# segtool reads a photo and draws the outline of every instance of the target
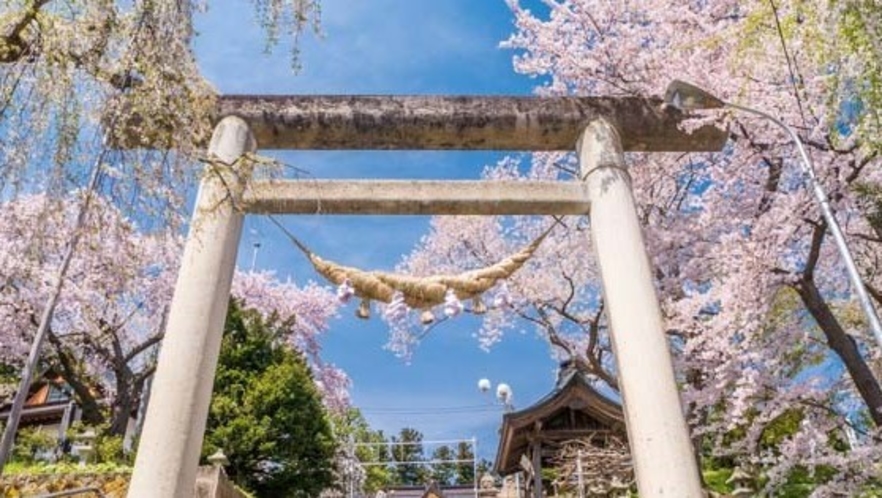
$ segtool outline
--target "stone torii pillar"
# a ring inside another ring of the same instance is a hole
[[[697,466],[688,444],[688,435],[678,399],[647,260],[621,155],[622,149],[640,151],[719,151],[727,135],[709,126],[688,134],[677,128],[683,114],[661,107],[660,99],[579,97],[363,96],[221,96],[217,115],[236,115],[222,120],[216,128],[208,151],[223,164],[212,164],[202,182],[167,324],[128,496],[132,498],[189,498],[193,492],[244,213],[313,213],[319,208],[326,214],[588,214],[590,200],[595,241],[622,380],[626,417],[642,497],[699,498]],[[254,181],[246,188],[250,174],[236,160],[256,148],[255,137],[267,149],[394,149],[571,150],[579,138],[585,182],[425,182],[405,180],[380,182],[288,181]]]
[[[162,344],[128,494],[129,498],[188,498],[193,496],[197,469],[209,407],[244,215],[239,205],[250,172],[238,161],[242,155],[257,148],[246,121],[236,117],[226,117],[215,127],[209,148],[209,155],[225,164],[212,164],[207,167],[200,187],[189,235],[186,243]]]
[[[631,180],[625,166],[619,132],[608,120],[598,119],[588,125],[577,145],[583,182],[587,185],[591,208],[591,235],[603,286],[603,291],[626,420],[629,443],[640,496],[652,497],[697,498],[703,496],[700,478],[677,388],[668,343],[663,326],[650,263],[646,251],[631,189]]]

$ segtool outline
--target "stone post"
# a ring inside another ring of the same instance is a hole
[[[675,381],[669,347],[664,332],[650,264],[646,251],[631,189],[630,178],[626,170],[619,133],[607,120],[599,119],[589,124],[583,133],[577,146],[583,180],[586,184],[591,205],[591,234],[602,281],[605,303],[610,323],[612,343],[618,367],[618,381],[621,388],[628,435],[640,496],[645,498],[660,497],[697,498],[702,496],[699,475]]]
[[[235,205],[241,197],[250,172],[238,159],[245,153],[255,150],[256,144],[247,124],[238,117],[227,117],[216,126],[209,148],[209,155],[219,161],[207,168],[200,187],[158,361],[128,498],[188,498],[193,495],[197,468],[208,411],[244,216]]]

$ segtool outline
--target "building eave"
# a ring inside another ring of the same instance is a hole
[[[619,404],[600,393],[591,385],[582,372],[572,370],[552,392],[532,405],[519,411],[506,413],[503,417],[498,448],[493,470],[503,476],[519,471],[519,455],[514,455],[515,447],[524,445],[522,441],[532,436],[524,434],[528,431],[541,430],[541,421],[567,407],[584,412],[614,432],[625,433],[623,410]],[[519,439],[521,443],[516,444]]]

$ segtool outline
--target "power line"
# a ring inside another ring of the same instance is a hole
[[[470,406],[447,407],[425,408],[368,408],[362,407],[358,409],[363,413],[370,414],[389,414],[412,415],[452,414],[465,413],[500,413],[499,407],[491,405],[468,405]]]
[[[435,465],[444,464],[467,463],[473,463],[475,458],[470,458],[468,459],[452,459],[446,460],[442,459],[438,460],[416,460],[396,461],[398,460],[382,461],[360,462],[357,464],[365,467],[370,466],[383,466],[416,465]]]
[[[468,439],[437,440],[410,441],[380,442],[362,442],[350,443],[349,446],[354,446],[358,447],[367,446],[394,446],[423,445],[442,444],[465,443],[474,443],[475,441],[473,437]]]

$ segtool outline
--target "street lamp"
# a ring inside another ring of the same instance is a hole
[[[675,79],[669,84],[665,96],[666,103],[684,111],[691,110],[722,108],[732,108],[765,118],[786,131],[796,146],[802,159],[801,166],[804,174],[821,208],[822,214],[832,234],[837,248],[845,264],[849,278],[856,292],[873,334],[878,344],[882,348],[882,327],[859,274],[840,227],[834,216],[827,196],[816,176],[810,159],[797,133],[789,126],[778,119],[764,112],[755,109],[724,101],[702,89],[691,84]]]
[[[499,401],[504,405],[507,411],[510,411],[512,407],[512,401],[513,395],[511,387],[505,383],[500,383],[497,387],[496,392],[496,396]]]
[[[510,386],[506,383],[498,383],[496,390],[496,398],[503,406],[505,411],[508,412],[513,411],[513,392]],[[483,394],[491,390],[492,384],[489,379],[483,378],[478,381],[478,389]]]

